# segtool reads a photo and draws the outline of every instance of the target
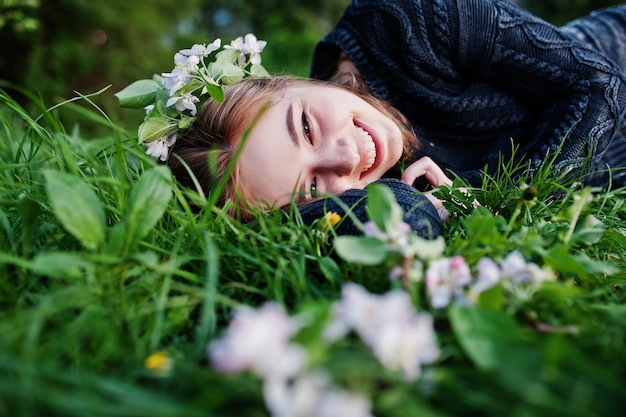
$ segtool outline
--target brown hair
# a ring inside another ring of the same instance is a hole
[[[169,157],[167,163],[176,179],[183,185],[190,188],[195,188],[194,179],[196,179],[205,195],[209,196],[223,179],[234,156],[246,128],[250,126],[259,110],[275,96],[287,86],[287,79],[279,77],[267,78],[247,78],[224,89],[224,102],[218,102],[210,98],[200,110],[195,120],[189,128],[180,133]],[[253,197],[240,179],[240,171],[236,165],[217,199],[217,205],[222,208],[229,200],[235,203],[229,206],[229,214],[233,216],[238,209],[243,219],[249,219]]]
[[[323,83],[328,86],[329,81],[303,80],[287,76],[277,76],[264,78],[247,78],[225,88],[223,103],[209,99],[199,111],[196,119],[188,129],[181,131],[167,163],[176,179],[183,185],[190,188],[195,188],[194,179],[196,179],[205,195],[209,196],[223,179],[226,174],[246,129],[250,127],[261,110],[263,106],[279,99],[284,93],[289,84],[296,82]],[[217,205],[222,208],[227,202],[232,201],[227,211],[231,215],[238,214],[244,220],[250,220],[252,209],[257,208],[256,198],[246,186],[246,182],[242,180],[239,168],[236,164],[217,199]],[[356,82],[348,85],[330,82],[334,85],[351,91],[397,122],[403,134],[404,146],[404,154],[407,155],[410,148],[416,146],[416,140],[410,125],[405,117],[387,103],[374,97]]]

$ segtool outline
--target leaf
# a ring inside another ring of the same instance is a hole
[[[573,196],[574,203],[569,207],[560,211],[554,218],[555,221],[564,221],[569,223],[570,226],[566,233],[560,233],[559,236],[564,243],[569,244],[577,224],[582,212],[589,202],[593,200],[591,189],[588,187]]]
[[[498,231],[502,228],[498,225],[498,221],[502,217],[497,217],[486,208],[481,206],[476,208],[471,214],[463,219],[463,222],[467,231],[468,238],[474,243],[494,246],[501,242],[505,241],[504,235]]]
[[[403,220],[403,211],[396,201],[393,193],[385,186],[381,184],[372,184],[367,186],[368,197],[367,202],[367,212],[369,217],[381,231],[386,232],[396,230]]]
[[[134,82],[122,90],[115,94],[115,95],[119,100],[121,107],[138,109],[143,108],[155,101],[155,93],[161,86],[153,80],[139,80]]]
[[[138,242],[148,234],[162,217],[173,194],[172,185],[172,178],[170,170],[164,166],[158,166],[143,174],[132,189],[128,202],[127,210],[124,219],[126,226],[126,240],[127,244],[126,249],[131,247]]]
[[[586,215],[582,221],[578,223],[572,236],[572,241],[582,243],[586,245],[593,245],[599,242],[605,231],[605,225],[593,215]]]
[[[478,300],[477,302],[480,307],[485,308],[500,310],[504,304],[505,300],[503,287],[500,283],[482,292],[478,296]]]
[[[544,261],[553,268],[561,273],[566,272],[582,277],[586,277],[588,273],[584,265],[581,264],[569,251],[567,246],[563,244],[558,244],[549,248],[544,255]]]
[[[337,252],[344,260],[361,264],[370,265],[377,265],[382,263],[386,258],[388,254],[388,248],[386,243],[376,238],[372,237],[340,236],[334,240],[334,246]]]
[[[498,368],[506,357],[508,351],[521,341],[521,334],[516,324],[508,314],[495,310],[476,307],[463,307],[455,305],[450,308],[449,313],[450,321],[455,335],[466,354],[480,370],[492,370]]]
[[[82,245],[91,250],[95,250],[105,240],[106,220],[104,210],[94,191],[90,188],[78,177],[62,172],[47,170],[44,174],[46,182],[46,189],[54,214],[68,232],[78,239]]]
[[[78,254],[58,252],[44,252],[36,255],[32,260],[29,266],[30,270],[38,274],[54,278],[64,279],[65,278],[82,278],[85,274],[85,270],[91,269],[94,266],[82,256]]]
[[[228,85],[238,81],[242,79],[245,75],[244,71],[238,66],[231,63],[225,63],[221,68],[221,73],[222,75],[220,79],[222,83]]]
[[[341,282],[343,277],[342,272],[338,265],[333,258],[326,256],[318,258],[320,270],[325,278],[330,282],[337,283]]]
[[[218,85],[209,84],[207,83],[205,87],[206,87],[207,91],[212,98],[216,101],[220,103],[224,101],[224,93],[222,87]]]
[[[266,77],[270,76],[270,75],[264,67],[260,64],[252,64],[250,69],[250,73],[252,76],[259,77]]]
[[[414,244],[413,248],[418,258],[423,260],[428,259],[434,259],[442,256],[444,252],[446,247],[446,243],[444,237],[440,236],[435,239],[425,239],[418,237],[415,238],[416,245]]]
[[[217,69],[221,68],[224,64],[228,63],[232,63],[236,61],[242,52],[237,49],[228,49],[224,49],[217,53],[215,61],[208,65],[215,65],[216,70]]]
[[[167,137],[172,130],[172,125],[170,125],[166,119],[162,117],[151,117],[147,119],[140,125],[138,133],[138,139],[139,143],[149,143],[164,137]]]

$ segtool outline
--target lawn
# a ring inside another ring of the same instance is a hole
[[[241,224],[215,205],[215,196],[202,196],[177,186],[166,167],[157,165],[136,142],[136,135],[111,122],[102,111],[68,102],[54,109],[28,112],[6,92],[0,90],[0,415],[11,416],[421,416],[619,416],[626,405],[626,260],[626,190],[591,189],[553,169],[550,155],[534,175],[523,174],[525,167],[503,160],[498,174],[466,193],[444,187],[436,191],[455,214],[445,226],[442,238],[423,240],[403,229],[402,214],[384,187],[370,187],[368,201],[371,218],[362,237],[334,236],[337,217],[329,213],[312,226],[304,226],[296,210],[256,214],[253,221]],[[108,133],[95,138],[82,132],[81,125],[63,126],[58,117],[64,112],[81,113],[85,124],[97,124]]]

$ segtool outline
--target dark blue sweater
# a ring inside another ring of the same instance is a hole
[[[498,166],[499,158],[510,159],[514,145],[518,149],[514,155],[529,162],[529,168],[533,169],[562,145],[555,168],[567,168],[578,174],[588,155],[593,169],[584,173],[591,184],[604,181],[608,176],[596,173],[608,165],[614,168],[626,167],[625,115],[626,111],[626,78],[622,66],[626,66],[626,6],[619,6],[585,18],[564,28],[557,28],[535,17],[510,2],[495,0],[353,0],[333,30],[319,42],[314,54],[312,76],[324,79],[332,75],[342,50],[352,60],[373,94],[390,102],[408,117],[418,136],[420,148],[415,150],[413,158],[430,155],[442,167],[478,186],[485,165],[491,174]],[[626,185],[625,177],[614,176],[614,185]]]

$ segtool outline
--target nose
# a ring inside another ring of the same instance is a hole
[[[360,162],[360,157],[357,150],[350,146],[350,143],[344,139],[339,139],[335,142],[335,146],[326,147],[320,155],[318,163],[318,169],[332,173],[338,176],[349,176],[358,171],[358,169]]]

